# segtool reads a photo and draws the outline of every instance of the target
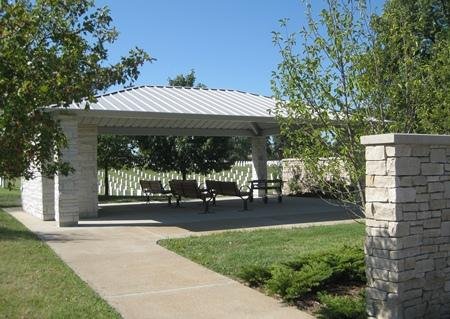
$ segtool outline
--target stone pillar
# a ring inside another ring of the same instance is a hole
[[[367,293],[368,318],[450,318],[450,136],[407,134],[385,134],[361,137],[362,144],[366,145],[366,271],[368,282]]]
[[[54,179],[44,177],[36,170],[34,178],[29,180],[21,179],[21,193],[22,207],[25,212],[45,221],[54,220],[55,216],[54,209]]]
[[[262,137],[258,136],[258,137],[251,137],[252,145],[252,180],[263,179],[267,179],[267,158],[266,141],[266,137]],[[260,197],[264,195],[264,190],[258,190],[254,197]]]
[[[60,227],[75,226],[78,224],[79,216],[79,189],[78,184],[79,178],[78,129],[78,122],[76,116],[59,116],[60,125],[66,137],[68,145],[62,151],[60,161],[69,162],[71,166],[75,169],[75,172],[70,173],[66,176],[58,173],[55,177],[55,219]]]
[[[87,217],[97,217],[98,203],[98,190],[97,167],[97,127],[94,125],[79,125],[78,129],[79,179],[78,187],[79,189],[79,214],[80,218]]]

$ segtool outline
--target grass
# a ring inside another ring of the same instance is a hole
[[[0,187],[0,207],[5,207],[3,208],[9,207],[21,206],[20,190],[16,188],[11,190],[6,189]]]
[[[325,252],[331,249],[338,248],[346,244],[363,244],[364,236],[364,225],[354,223],[329,226],[321,226],[305,228],[260,230],[252,231],[236,231],[197,237],[192,237],[177,239],[166,239],[159,241],[161,245],[181,255],[213,270],[236,279],[241,279],[240,274],[243,269],[254,266],[268,267],[273,264],[294,261],[299,257],[309,254]]]
[[[0,209],[0,318],[120,318],[119,314],[103,300],[66,265],[59,258],[46,244],[12,217]],[[20,202],[20,196],[17,190],[11,191],[0,189],[0,207],[15,206]]]

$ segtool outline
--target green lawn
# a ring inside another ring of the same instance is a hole
[[[251,266],[269,266],[273,264],[294,260],[298,257],[311,253],[324,252],[349,244],[362,246],[364,238],[364,225],[355,223],[330,226],[324,226],[290,229],[279,229],[248,231],[236,231],[204,236],[175,239],[167,239],[159,241],[161,245],[173,251],[215,271],[237,279],[242,269]]]
[[[21,205],[20,196],[20,190],[16,188],[11,190],[6,189],[0,187],[0,207],[10,207],[19,206]]]
[[[120,318],[119,314],[103,300],[67,266],[63,263],[49,247],[15,219],[0,209],[0,318]],[[12,192],[0,189],[0,207],[15,206],[21,201],[17,190]]]

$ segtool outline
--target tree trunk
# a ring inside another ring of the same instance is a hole
[[[182,175],[182,179],[185,180],[186,180],[187,176],[187,172],[185,171],[181,171]]]
[[[105,197],[109,197],[109,182],[108,167],[105,167],[105,174],[104,178],[105,188]]]

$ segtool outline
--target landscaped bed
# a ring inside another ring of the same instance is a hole
[[[161,245],[213,270],[243,282],[307,311],[325,318],[365,318],[365,306],[363,292],[365,284],[363,243],[364,235],[364,225],[354,223],[340,225],[290,229],[279,229],[248,231],[236,231],[197,237],[160,240]]]
[[[0,209],[0,318],[120,318],[119,314],[103,300],[67,266],[62,262],[48,246],[12,217]],[[0,207],[15,206],[20,202],[20,196],[17,190],[11,192],[0,188]]]

